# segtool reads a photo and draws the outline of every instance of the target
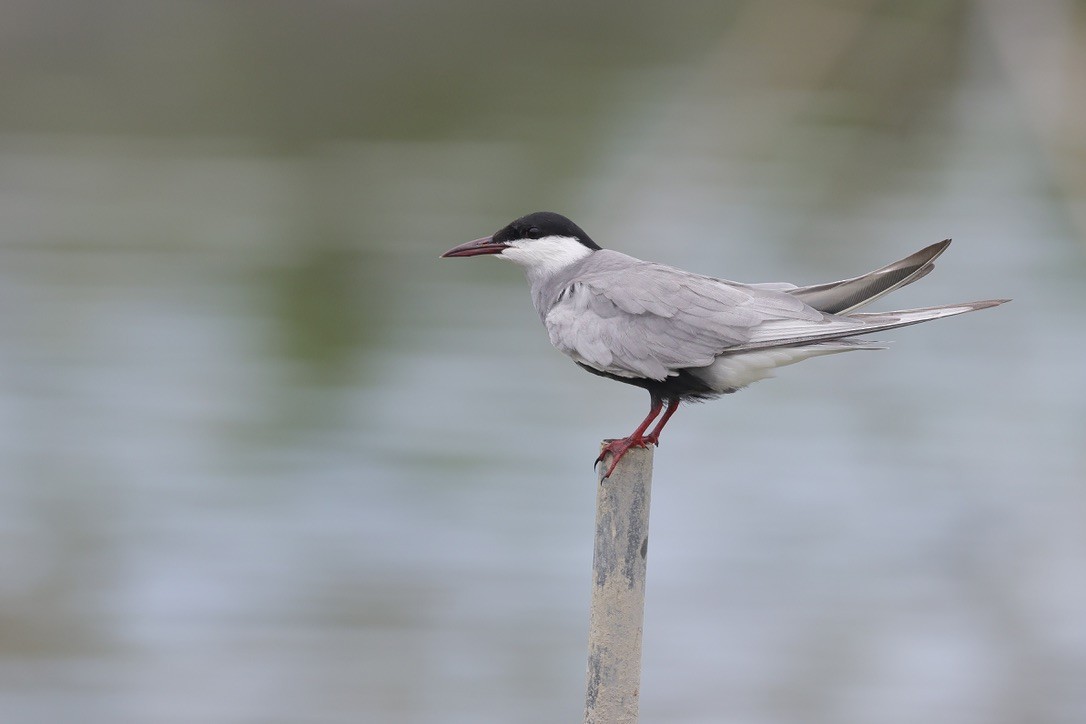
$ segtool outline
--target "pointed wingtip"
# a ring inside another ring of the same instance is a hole
[[[894,264],[888,268],[895,268],[915,264],[917,268],[909,278],[901,283],[888,289],[886,293],[919,280],[935,269],[935,260],[942,255],[951,244],[952,240],[948,238],[930,245]]]
[[[947,249],[952,242],[952,239],[948,238],[930,245],[908,258],[920,258],[927,257],[927,263],[931,263]]]

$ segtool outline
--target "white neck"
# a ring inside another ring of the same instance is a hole
[[[522,239],[514,241],[499,256],[524,267],[530,281],[546,278],[587,257],[593,250],[583,245],[576,238],[561,236],[549,236],[538,239]]]

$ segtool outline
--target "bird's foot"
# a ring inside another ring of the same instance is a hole
[[[629,449],[635,447],[645,448],[650,444],[658,445],[658,436],[635,436],[607,441],[595,462],[594,467],[604,461],[608,454],[612,455],[612,460],[603,477],[605,479],[611,475],[619,462]]]

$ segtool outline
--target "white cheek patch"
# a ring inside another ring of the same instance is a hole
[[[549,275],[587,257],[593,251],[574,238],[562,236],[550,236],[537,239],[522,239],[514,241],[499,255],[526,268],[530,275]]]

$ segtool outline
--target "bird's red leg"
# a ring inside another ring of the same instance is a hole
[[[609,452],[612,456],[612,461],[603,478],[609,477],[612,473],[620,460],[631,447],[646,447],[652,440],[644,438],[644,432],[659,414],[663,406],[663,400],[653,396],[651,403],[651,408],[647,416],[633,433],[628,437],[609,441],[604,447],[596,461],[597,466]]]
[[[667,407],[663,416],[649,434],[643,438],[648,443],[659,445],[659,436],[662,430],[668,421],[677,410],[680,403],[680,398],[669,398],[667,402]]]

